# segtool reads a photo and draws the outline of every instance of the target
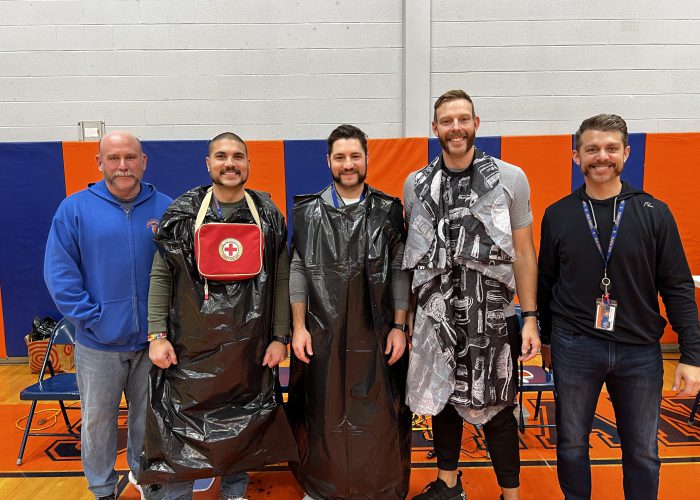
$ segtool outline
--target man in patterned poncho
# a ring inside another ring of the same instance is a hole
[[[517,426],[512,410],[516,389],[515,369],[519,324],[515,314],[513,298],[517,288],[525,319],[522,335],[521,353],[523,360],[529,360],[539,352],[540,344],[536,320],[536,260],[531,231],[532,219],[529,206],[529,187],[522,169],[491,157],[473,146],[479,123],[470,97],[459,89],[442,95],[436,102],[432,127],[441,144],[442,154],[422,169],[409,175],[404,186],[404,200],[408,234],[403,263],[405,268],[413,271],[412,287],[417,299],[407,386],[407,402],[415,413],[432,415],[434,442],[438,463],[438,479],[428,485],[419,500],[465,498],[458,467],[463,421],[483,425],[495,471],[505,499],[519,497],[519,462]]]

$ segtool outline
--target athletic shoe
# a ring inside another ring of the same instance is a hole
[[[413,497],[413,500],[466,500],[466,495],[463,489],[461,481],[462,472],[458,470],[457,481],[454,487],[450,488],[444,481],[439,478],[427,485],[419,495]]]

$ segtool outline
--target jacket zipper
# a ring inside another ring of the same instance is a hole
[[[129,245],[129,249],[131,257],[130,261],[131,271],[132,299],[132,315],[135,334],[132,338],[132,350],[135,349],[140,332],[140,323],[138,319],[138,303],[135,270],[135,248],[133,234],[132,218],[131,214],[133,210],[133,205],[130,209],[124,210],[127,218],[127,229]]]

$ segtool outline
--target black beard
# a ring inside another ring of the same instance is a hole
[[[359,171],[357,173],[358,177],[358,181],[353,185],[356,186],[362,184],[365,180],[366,176],[366,172],[363,176]],[[342,181],[341,175],[337,175],[337,176],[332,174],[333,179],[336,184],[341,186],[345,186]],[[353,187],[351,186],[346,186],[347,187]]]
[[[227,187],[219,178],[217,175],[216,179],[213,175],[210,174],[210,177],[213,183],[220,186]],[[240,185],[244,185],[247,181],[248,177],[243,177],[240,172],[241,171],[237,171],[235,172],[239,174],[241,180],[240,181]],[[221,172],[221,174],[225,173],[226,172]]]

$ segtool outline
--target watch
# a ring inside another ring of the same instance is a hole
[[[523,311],[522,314],[522,318],[531,317],[539,318],[539,314],[538,311],[534,310],[536,311]]]
[[[289,345],[291,342],[291,337],[289,336],[285,336],[273,335],[272,338],[273,341],[277,341],[285,345]]]
[[[392,323],[391,326],[393,329],[397,329],[403,331],[403,332],[407,332],[408,330],[408,325],[405,323]]]

